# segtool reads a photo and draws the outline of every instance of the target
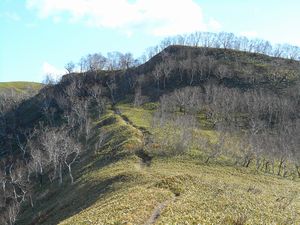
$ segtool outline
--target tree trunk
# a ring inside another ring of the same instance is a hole
[[[208,164],[211,157],[209,155],[205,161],[206,164]]]
[[[265,172],[268,172],[269,161],[266,161],[265,166]]]
[[[251,159],[248,159],[247,163],[246,163],[245,167],[248,168],[251,162]]]
[[[244,160],[243,167],[247,167],[245,168],[249,167],[250,164],[252,160],[250,157],[246,156]]]
[[[276,173],[275,172],[275,167],[274,163],[275,165],[275,160],[273,159],[271,164],[272,174]]]
[[[29,194],[31,208],[34,208],[34,205],[31,193],[30,196]]]
[[[5,199],[6,197],[6,181],[3,181],[2,183],[3,195]]]
[[[278,171],[277,175],[280,176],[281,174],[282,166],[284,161],[281,157],[278,167]]]
[[[193,84],[194,78],[194,73],[192,71],[191,75],[191,79],[189,85],[191,86]]]
[[[284,164],[283,169],[283,177],[286,177],[288,172],[286,169],[286,164]]]
[[[61,186],[62,182],[62,166],[63,165],[59,164],[59,183]]]
[[[261,159],[262,158],[258,157],[256,159],[256,170],[259,170],[261,165]]]
[[[69,164],[68,167],[69,175],[71,179],[71,184],[73,184],[74,180],[73,175],[72,177],[71,164]]]
[[[300,178],[300,166],[296,165],[295,164],[296,171],[298,175],[298,178]]]
[[[39,181],[41,187],[43,183],[43,174],[39,173]]]

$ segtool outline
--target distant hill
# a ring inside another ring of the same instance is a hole
[[[0,92],[5,92],[13,90],[14,91],[17,93],[25,93],[32,90],[37,91],[35,90],[40,90],[43,86],[43,84],[35,82],[27,82],[21,81],[17,81],[15,82],[0,82]]]

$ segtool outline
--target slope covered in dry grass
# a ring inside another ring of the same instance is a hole
[[[151,127],[153,111],[142,108],[134,108],[129,105],[119,105],[120,115],[110,111],[94,124],[94,131],[89,140],[89,150],[87,154],[82,156],[75,169],[76,182],[70,186],[67,178],[61,187],[51,184],[36,190],[37,205],[33,211],[29,208],[22,212],[20,219],[17,224],[144,224],[284,224],[300,224],[300,188],[298,180],[285,179],[273,175],[256,172],[250,168],[244,168],[228,166],[223,162],[206,164],[199,158],[187,154],[165,157],[152,153],[150,148],[145,154],[151,155],[150,162],[144,164],[143,157],[138,152],[142,150],[145,143],[145,135],[154,132]],[[38,215],[32,219],[32,215]]]

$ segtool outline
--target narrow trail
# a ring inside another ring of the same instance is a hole
[[[115,107],[113,109],[114,113],[118,115],[129,125],[140,131],[143,135],[143,141],[142,139],[143,145],[143,147],[139,150],[135,152],[136,156],[138,156],[140,159],[140,165],[143,169],[143,167],[148,167],[151,165],[152,157],[147,154],[144,150],[144,146],[146,145],[146,141],[144,140],[148,139],[145,137],[151,133],[147,130],[137,126],[131,121],[128,118],[128,117],[122,114],[121,110]]]
[[[121,116],[121,117],[126,123],[139,130],[140,130],[143,134],[148,135],[150,134],[150,132],[146,129],[145,128],[136,126],[133,122],[129,120],[127,116],[123,115],[121,111],[119,110],[121,109],[115,108],[114,112],[118,115]]]
[[[144,150],[145,142],[147,136],[151,134],[148,130],[144,129],[142,129],[134,124],[134,123],[127,118],[127,116],[123,115],[120,109],[114,107],[113,112],[118,115],[129,125],[140,131],[143,135],[143,148],[139,150],[135,153],[140,159],[140,165],[142,168],[146,166],[148,167],[152,165],[151,164],[152,157],[147,154]],[[151,215],[148,219],[144,224],[145,225],[150,225],[155,224],[158,219],[163,211],[165,207],[169,206],[168,205],[176,200],[175,194],[172,198],[158,204],[153,210]]]
[[[175,201],[176,197],[175,196],[171,199],[170,199],[158,204],[154,209],[152,212],[151,216],[148,219],[144,224],[145,225],[150,225],[155,224],[156,220],[157,221],[165,207],[169,205],[171,203]]]

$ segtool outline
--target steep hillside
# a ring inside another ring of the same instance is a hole
[[[273,223],[286,224],[300,223],[300,202],[298,198],[300,194],[299,181],[284,179],[250,169],[229,166],[225,164],[204,164],[198,156],[180,155],[169,157],[163,157],[155,154],[155,150],[150,149],[146,152],[140,152],[144,149],[146,131],[153,132],[150,127],[152,111],[141,108],[132,109],[129,105],[121,105],[118,114],[109,111],[98,121],[94,123],[93,133],[89,140],[90,149],[79,161],[75,169],[76,182],[71,186],[67,177],[62,185],[48,184],[36,189],[34,195],[35,205],[33,209],[25,206],[17,224],[154,224],[192,224],[196,223],[207,224],[269,224]],[[102,135],[106,137],[99,145],[94,142],[100,140]]]
[[[178,46],[170,46],[141,66],[125,70],[111,71],[90,71],[65,75],[58,84],[44,87],[38,94],[1,114],[0,145],[1,158],[0,165],[0,181],[6,185],[0,192],[0,222],[10,224],[294,224],[300,223],[300,154],[299,150],[300,106],[300,62],[263,55],[223,49],[197,48]]]
[[[170,46],[138,68],[139,74],[148,74],[155,71],[156,76],[152,77],[152,82],[156,82],[159,77],[162,82],[156,88],[160,87],[161,89],[168,88],[175,88],[179,85],[200,85],[209,80],[214,80],[219,83],[230,87],[251,88],[263,87],[275,90],[279,90],[288,86],[299,79],[299,61],[283,59],[269,56],[261,54],[230,50],[206,48],[199,48],[184,46]],[[150,78],[150,75],[144,79]]]

